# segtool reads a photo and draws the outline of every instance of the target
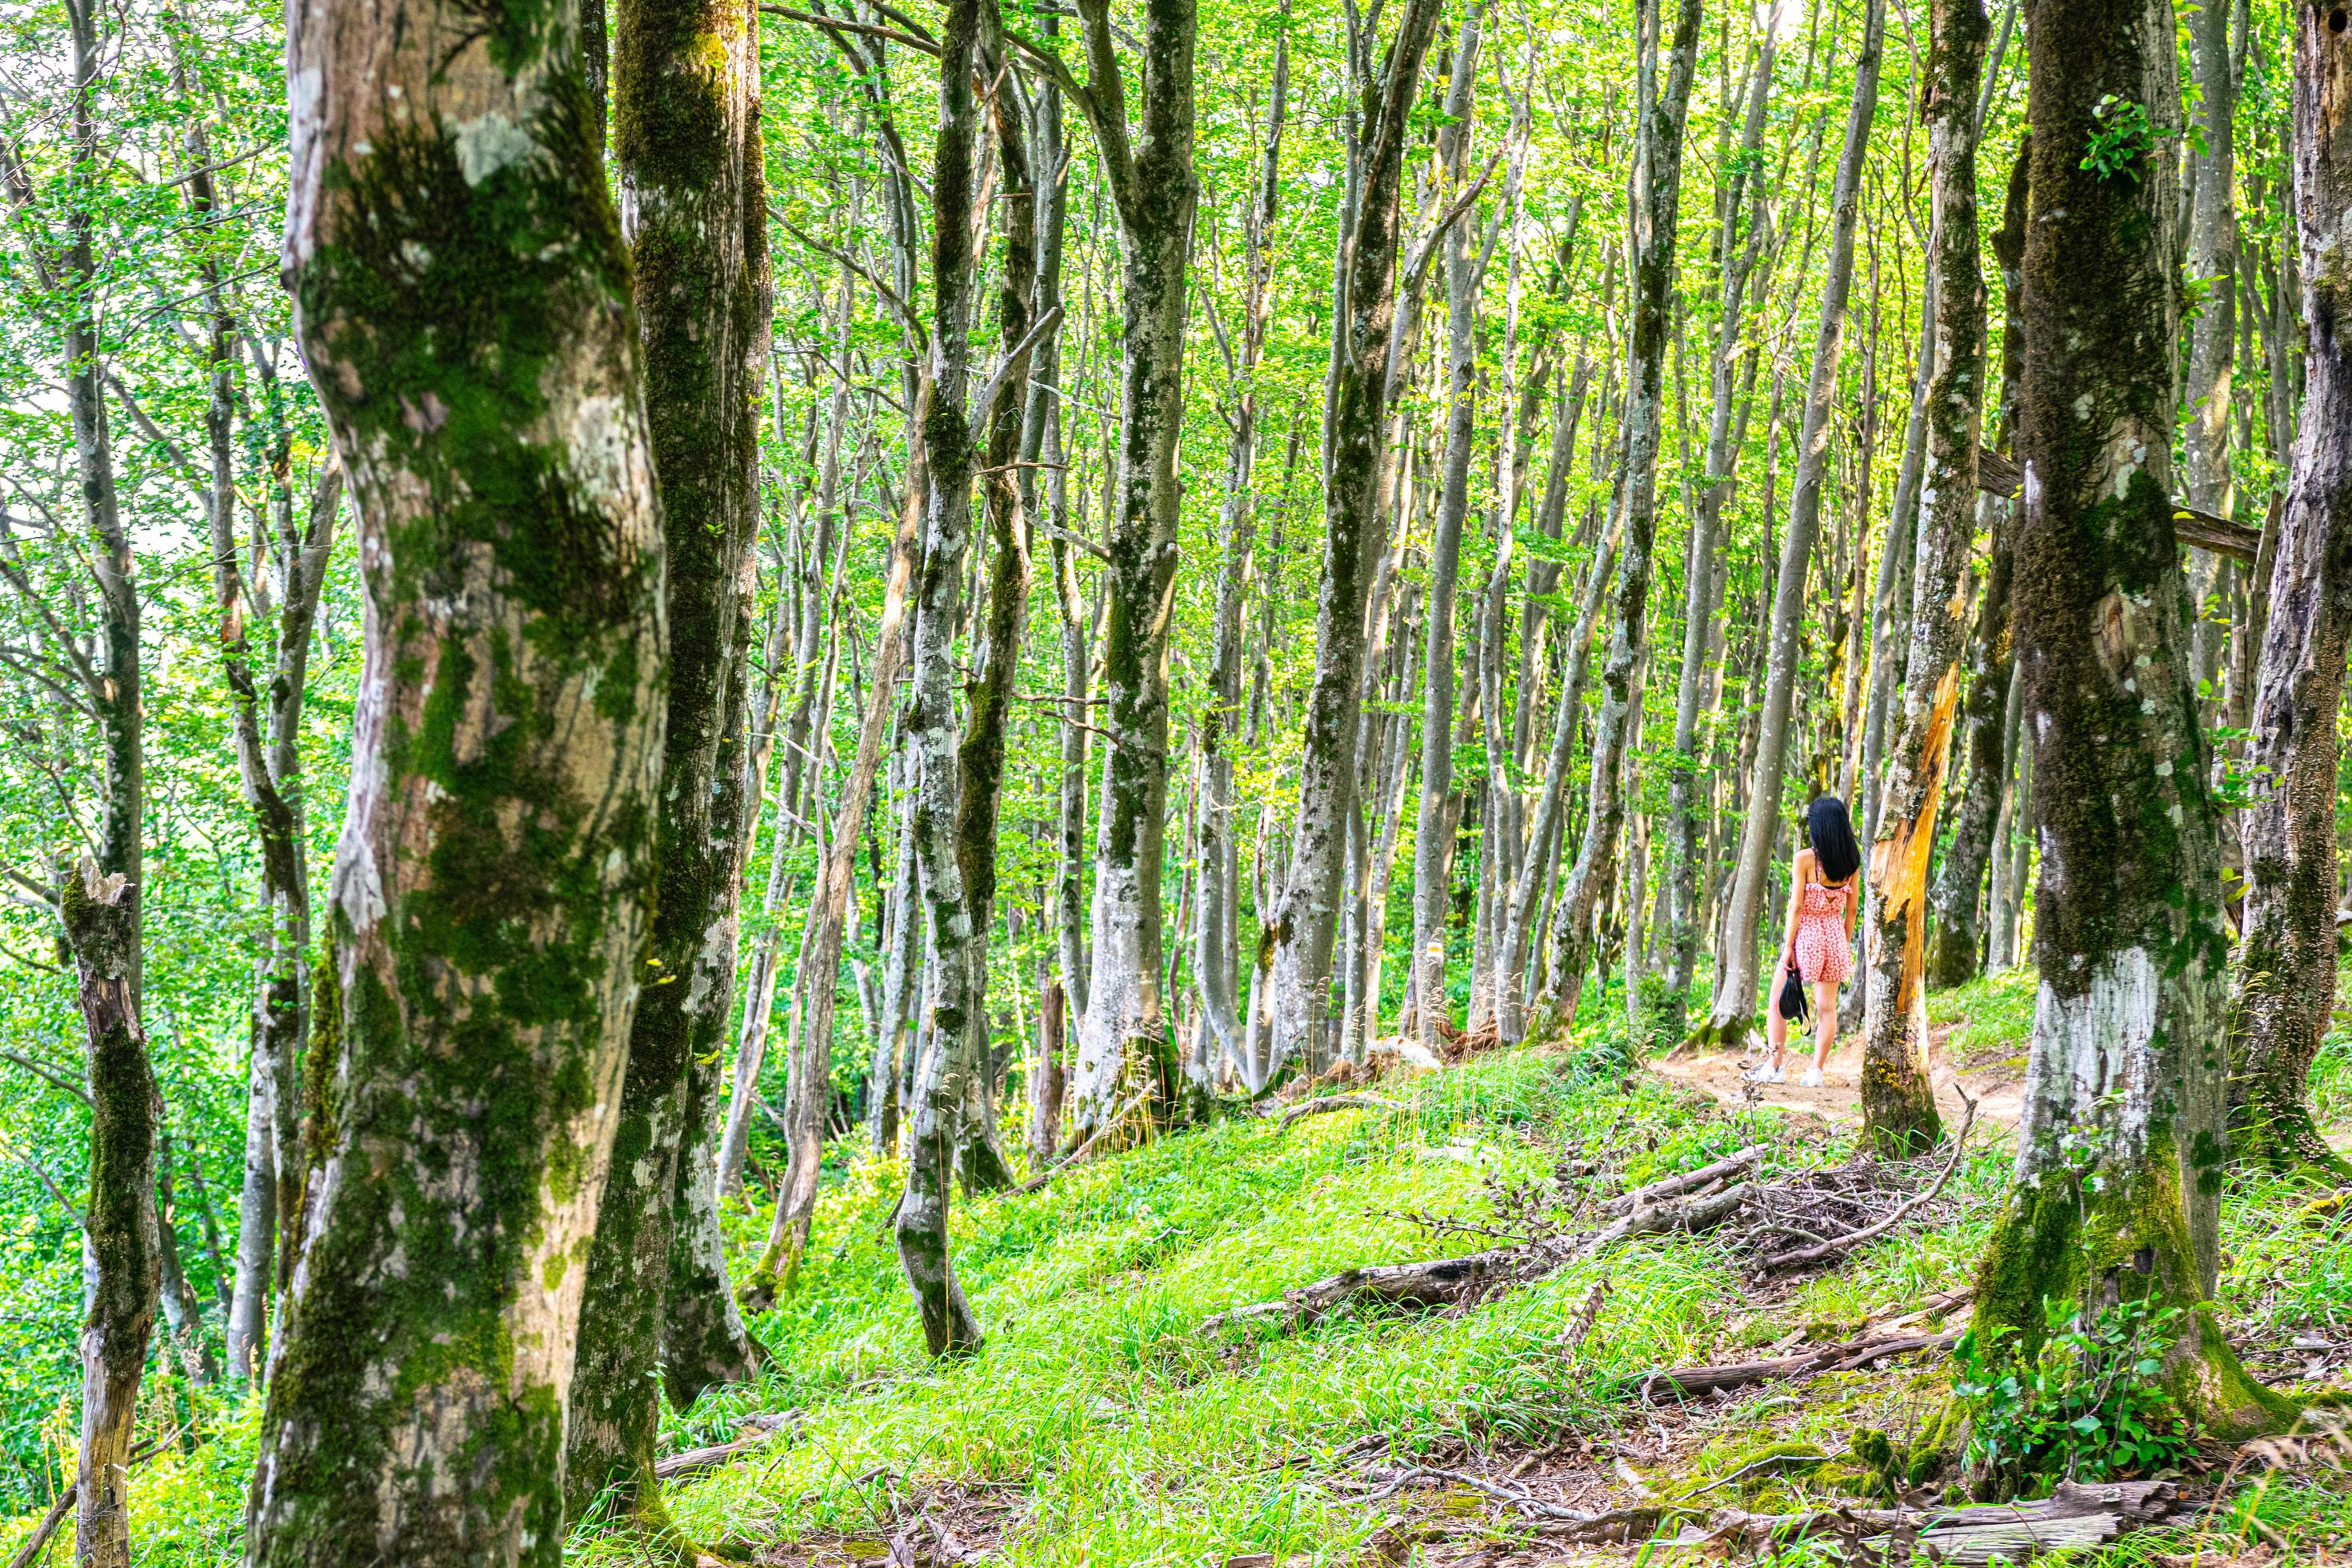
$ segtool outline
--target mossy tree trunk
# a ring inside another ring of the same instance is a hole
[[[650,1366],[688,1404],[708,1383],[750,1376],[756,1361],[720,1275],[717,1289],[678,1290],[677,1272],[694,1269],[695,1177],[710,1186],[709,1100],[733,990],[750,639],[749,587],[759,515],[757,394],[767,354],[769,300],[763,174],[758,122],[757,11],[742,0],[622,0],[615,12],[614,143],[644,353],[646,403],[667,546],[669,660],[658,837],[659,889],[582,1316],[568,1438],[567,1510],[575,1517],[610,1487],[619,1510],[658,1531],[664,1521],[652,1469],[662,1403]],[[708,1323],[675,1334],[671,1317],[694,1313],[698,1302],[719,1311],[716,1346]]]
[[[2337,717],[2352,628],[2352,261],[2344,252],[2352,226],[2352,33],[2333,26],[2336,13],[2306,6],[2298,10],[2294,89],[2295,183],[2308,333],[2306,400],[2273,556],[2247,760],[2258,795],[2240,823],[2246,854],[2245,904],[2229,1017],[2232,1135],[2238,1152],[2282,1171],[2311,1164],[2341,1174],[2345,1165],[2319,1135],[2308,1101],[2307,1073],[2332,1015],[2336,988]]]
[[[1612,882],[1625,817],[1625,762],[1634,708],[1643,700],[1635,676],[1647,647],[1647,613],[1654,552],[1657,467],[1664,433],[1663,377],[1672,326],[1685,125],[1698,53],[1700,0],[1679,0],[1670,45],[1662,36],[1666,16],[1661,0],[1645,0],[1641,91],[1646,97],[1630,208],[1629,256],[1632,304],[1624,416],[1623,523],[1613,596],[1609,657],[1601,668],[1601,706],[1593,726],[1584,835],[1559,896],[1556,946],[1541,1015],[1565,1023],[1572,1021],[1591,949],[1592,912]]]
[[[131,536],[121,514],[105,402],[96,222],[101,144],[95,106],[105,54],[98,8],[87,0],[68,0],[73,88],[68,109],[75,159],[67,179],[64,222],[56,245],[31,247],[34,272],[58,303],[62,370],[87,561],[96,592],[97,635],[85,644],[58,637],[52,653],[77,675],[100,743],[102,769],[93,853],[61,876],[58,906],[76,966],[85,1040],[90,1122],[88,1194],[83,1219],[84,1311],[79,1348],[83,1387],[76,1489],[76,1562],[83,1568],[127,1568],[130,1557],[127,1482],[142,1374],[162,1300],[156,1153],[158,1098],[142,1021],[144,764],[141,607]],[[27,200],[22,167],[11,163],[11,183],[21,216]],[[38,595],[21,569],[9,568],[9,584],[30,601]]]
[[[962,792],[954,700],[959,679],[957,643],[971,529],[974,453],[969,412],[977,149],[982,108],[973,83],[987,0],[951,0],[940,29],[939,105],[932,181],[932,317],[930,330],[930,398],[922,432],[929,498],[917,586],[910,694],[899,728],[913,782],[909,825],[928,948],[914,1087],[908,1103],[906,1185],[894,1219],[898,1255],[917,1301],[928,1347],[934,1356],[978,1351],[981,1328],[954,1276],[949,1247],[949,1205],[969,1077],[984,1061],[984,994],[976,989],[986,932],[977,928],[957,837]]]
[[[1959,985],[1977,976],[1987,945],[1985,911],[1979,901],[1993,858],[2011,762],[2009,709],[2014,666],[2011,639],[2010,603],[2013,581],[2013,503],[1979,492],[1977,514],[1988,535],[1987,564],[1966,665],[1969,687],[1959,729],[1969,763],[1968,783],[1935,883],[1926,975],[1932,989]],[[2027,195],[2027,158],[2021,153],[2011,167],[2001,226],[1990,237],[2010,311],[1992,435],[1984,442],[1996,451],[2013,442],[2015,387],[2022,362],[2022,324],[2017,314]]]
[[[332,881],[333,994],[317,996],[313,1049],[334,1052],[314,1097],[325,1154],[311,1199],[307,1248],[272,1354],[246,1546],[254,1568],[399,1560],[412,1565],[557,1564],[562,1552],[565,1427],[579,1316],[646,957],[656,874],[667,678],[664,547],[627,257],[605,190],[572,5],[497,11],[425,3],[366,13],[307,0],[290,15],[289,71],[316,90],[296,100],[287,262],[300,341],[358,504],[367,618],[350,804]]]
[[[955,1166],[967,1192],[1009,1187],[1013,1178],[995,1140],[994,1079],[983,1013],[989,981],[986,933],[992,922],[997,879],[998,830],[1005,769],[1006,742],[1032,573],[1031,523],[1019,475],[1034,339],[1059,329],[1059,316],[1045,316],[1035,298],[1038,253],[1037,194],[1022,102],[1008,67],[1001,15],[992,3],[982,8],[978,56],[988,126],[994,131],[999,197],[1004,204],[1004,244],[996,281],[1002,361],[988,383],[989,404],[972,411],[985,426],[985,466],[980,484],[992,546],[986,602],[957,761],[961,775],[953,831],[973,931],[971,992],[974,1014],[972,1070],[960,1075],[962,1109],[956,1132]]]
[[[1865,1142],[1887,1155],[1922,1153],[1939,1142],[1941,1130],[1924,1062],[1927,1041],[1924,976],[1927,918],[1927,880],[1958,699],[1959,660],[1969,605],[1963,574],[1973,546],[1984,340],[1984,303],[1976,202],[1976,103],[1990,26],[1980,0],[1932,0],[1924,117],[1927,123],[1938,300],[1933,372],[1927,398],[1927,440],[1916,542],[1915,597],[1899,728],[1890,747],[1869,870],[1875,892],[1865,950],[1865,1033],[1859,1087]]]
[[[1073,1097],[1074,1121],[1088,1132],[1114,1115],[1167,1044],[1160,885],[1168,781],[1168,648],[1181,497],[1175,466],[1182,423],[1182,355],[1189,309],[1188,264],[1198,188],[1194,160],[1194,60],[1198,37],[1197,0],[1145,0],[1140,44],[1139,135],[1130,134],[1126,84],[1115,51],[1108,0],[1079,0],[1088,80],[1056,83],[1087,117],[1119,218],[1122,259],[1120,416],[1106,558],[1103,643],[1105,758],[1096,840],[1089,978],[1085,993]]]
[[[2221,1016],[2226,942],[2220,910],[2219,834],[2189,661],[2189,609],[2169,504],[2177,200],[2169,143],[2179,104],[2171,7],[2146,0],[2123,9],[2094,0],[2030,0],[2031,212],[2021,272],[2027,359],[2019,397],[2021,491],[2013,607],[2042,865],[2036,908],[2038,994],[2013,1187],[1980,1267],[1975,1331],[2015,1331],[2014,1351],[2030,1355],[2044,1333],[2044,1301],[2145,1297],[2187,1311],[2164,1378],[2214,1436],[2243,1436],[2267,1426],[2281,1403],[2245,1376],[2208,1303],[2218,1268],[2223,1089]],[[2155,135],[2092,151],[2102,101],[2143,108]]]

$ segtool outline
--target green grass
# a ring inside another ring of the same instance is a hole
[[[671,1491],[673,1515],[698,1541],[748,1549],[817,1534],[879,1541],[915,1497],[948,1492],[991,1500],[1003,1520],[994,1555],[1007,1564],[1194,1565],[1256,1551],[1318,1563],[1346,1562],[1396,1514],[1333,1495],[1321,1479],[1360,1440],[1411,1456],[1463,1453],[1644,1429],[1620,1381],[1664,1363],[1734,1357],[1810,1325],[1833,1331],[1876,1310],[1969,1283],[2010,1173],[2007,1137],[1985,1131],[1950,1188],[1964,1205],[1949,1223],[1882,1239],[1772,1305],[1750,1298],[1725,1246],[1706,1237],[1654,1237],[1462,1310],[1336,1317],[1298,1333],[1199,1333],[1202,1320],[1349,1267],[1447,1255],[1479,1244],[1433,1236],[1415,1216],[1486,1217],[1493,1188],[1547,1177],[1565,1158],[1590,1160],[1633,1184],[1762,1141],[1771,1167],[1839,1163],[1853,1152],[1842,1138],[1769,1111],[1727,1110],[1644,1074],[1622,1079],[1610,1014],[1590,1019],[1581,1055],[1518,1050],[1381,1089],[1410,1109],[1304,1118],[1286,1133],[1268,1119],[1223,1120],[1064,1173],[1041,1192],[955,1204],[955,1263],[989,1335],[979,1355],[942,1365],[927,1359],[887,1226],[899,1173],[838,1148],[798,1291],[753,1324],[776,1358],[768,1373],[668,1422],[674,1447],[724,1438],[754,1410],[803,1410],[800,1435]],[[1932,1368],[1818,1379],[1798,1393],[1767,1386],[1707,1414],[1704,1447],[1649,1474],[1660,1489],[1685,1495],[1738,1470],[1769,1443],[1796,1443],[1833,1461],[1821,1475],[1764,1473],[1706,1494],[1762,1507],[1800,1503],[1850,1477],[1836,1465],[1864,1426],[1909,1440],[1940,1411],[1947,1373]],[[2222,1306],[2234,1331],[2273,1339],[2352,1321],[2352,1219],[2300,1217],[2312,1190],[2267,1176],[2233,1179],[2225,1205]],[[249,1404],[198,1399],[209,1441],[148,1464],[133,1485],[135,1559],[145,1568],[211,1568],[235,1563],[257,1415]],[[2022,1048],[2032,1004],[2031,976],[2012,973],[1932,999],[1963,1060]],[[2235,1507],[2307,1552],[2352,1536],[2341,1490],[2284,1479]],[[1612,1288],[1595,1330],[1573,1358],[1560,1352],[1562,1329],[1601,1279]],[[630,1563],[627,1540],[583,1529],[571,1549],[583,1564]],[[144,1420],[151,1431],[186,1418],[189,1391],[157,1382]],[[2187,1539],[2161,1533],[2116,1550],[2117,1563],[2138,1563]],[[765,1215],[731,1214],[740,1248],[757,1244]],[[69,1412],[51,1421],[58,1463],[70,1463]],[[2252,1526],[2217,1520],[2202,1550]],[[0,1552],[13,1552],[23,1525],[0,1529]]]

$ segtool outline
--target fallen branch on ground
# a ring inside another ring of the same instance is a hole
[[[1937,1563],[1981,1565],[1998,1557],[2014,1562],[2039,1552],[2099,1546],[2137,1527],[2162,1521],[2179,1503],[2179,1489],[2171,1481],[2152,1480],[2085,1485],[2062,1481],[2052,1497],[2035,1501],[1938,1510],[1849,1508],[1787,1515],[1756,1515],[1738,1510],[1720,1510],[1704,1531],[1686,1531],[1668,1545],[1683,1547],[1708,1544],[1751,1550],[1826,1535],[1845,1535],[1864,1560],[1883,1560],[1894,1538],[1908,1538],[1918,1553]]]
[[[12,1559],[8,1568],[27,1568],[41,1557],[66,1516],[74,1507],[78,1495],[78,1484],[69,1484],[57,1498],[24,1544]]]
[[[1135,1095],[1074,1150],[1029,1180],[1012,1189],[1013,1195],[1025,1195],[1040,1190],[1055,1175],[1080,1162],[1105,1138],[1123,1126],[1129,1117],[1144,1105],[1152,1091],[1147,1088]]]
[[[656,1460],[654,1470],[656,1479],[666,1481],[721,1465],[767,1444],[779,1436],[797,1429],[803,1418],[799,1411],[757,1414],[748,1418],[744,1426],[753,1429],[731,1442],[692,1449]]]
[[[1744,1171],[1758,1163],[1768,1151],[1765,1145],[1751,1145],[1718,1161],[1691,1172],[1666,1178],[1609,1200],[1598,1205],[1601,1215],[1617,1215],[1628,1212],[1638,1203],[1654,1203],[1662,1199],[1702,1187]]]
[[[1613,1244],[1639,1235],[1707,1228],[1738,1207],[1753,1188],[1743,1183],[1720,1190],[1651,1202],[1652,1187],[1627,1195],[1636,1201],[1627,1213],[1605,1228],[1589,1235],[1555,1238],[1427,1262],[1349,1269],[1284,1294],[1282,1298],[1217,1313],[1202,1323],[1198,1331],[1206,1332],[1229,1325],[1283,1320],[1292,1328],[1309,1324],[1342,1306],[1373,1302],[1428,1307],[1470,1301],[1498,1283],[1539,1279],[1572,1260],[1594,1256]]]
[[[1875,1223],[1807,1247],[1769,1257],[1758,1266],[1759,1273],[1768,1274],[1841,1256],[1864,1242],[1886,1232],[1914,1212],[1935,1199],[1948,1184],[1963,1158],[1966,1143],[1977,1112],[1977,1101],[1961,1093],[1966,1108],[1963,1124],[1954,1142],[1950,1157],[1931,1184]]]
[[[1746,1363],[1659,1369],[1641,1377],[1636,1386],[1639,1398],[1648,1399],[1653,1389],[1663,1385],[1685,1396],[1697,1396],[1720,1391],[1826,1372],[1856,1370],[1895,1355],[1948,1349],[1959,1336],[1957,1331],[1941,1333],[1894,1335],[1844,1341],[1793,1355]]]
[[[1267,1107],[1261,1114],[1280,1116],[1280,1131],[1286,1131],[1296,1121],[1307,1116],[1346,1110],[1379,1110],[1400,1113],[1407,1111],[1410,1108],[1401,1103],[1369,1094],[1339,1094],[1304,1100],[1285,1108]]]

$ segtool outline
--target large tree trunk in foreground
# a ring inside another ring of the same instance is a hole
[[[1632,303],[1625,416],[1624,519],[1613,600],[1610,653],[1601,673],[1601,707],[1594,725],[1584,836],[1559,897],[1562,918],[1546,995],[1529,1034],[1541,1037],[1553,1019],[1563,1025],[1572,1021],[1591,951],[1592,911],[1611,880],[1625,815],[1624,767],[1634,710],[1643,700],[1635,674],[1644,654],[1656,519],[1656,470],[1663,433],[1664,359],[1672,331],[1684,132],[1696,61],[1701,8],[1699,0],[1679,0],[1671,45],[1661,37],[1665,13],[1660,0],[1647,0],[1649,49],[1643,71],[1656,100],[1649,105],[1633,188],[1628,247]]]
[[[2307,1100],[2307,1073],[2332,1016],[2336,987],[2337,719],[2352,626],[2352,261],[2344,252],[2352,220],[2352,37],[2307,7],[2297,19],[2294,113],[2297,202],[2309,335],[2306,402],[2276,544],[2247,762],[2258,795],[2240,824],[2246,853],[2246,895],[2230,1015],[2231,1131],[2237,1152],[2280,1170],[2313,1163],[2341,1173],[2343,1163],[2320,1137]]]
[[[979,107],[971,79],[987,0],[953,0],[942,25],[933,193],[931,386],[922,440],[929,483],[925,542],[916,595],[911,687],[901,734],[915,784],[908,809],[920,907],[929,942],[914,1087],[908,1103],[905,1189],[894,1217],[898,1251],[919,1307],[928,1348],[932,1355],[977,1352],[981,1329],[952,1272],[948,1230],[950,1179],[959,1144],[966,1079],[984,1060],[984,995],[975,987],[986,933],[975,924],[973,901],[956,839],[964,782],[957,753],[954,695],[959,675],[956,645],[971,528],[974,458],[968,410]]]
[[[2013,605],[2042,863],[2035,910],[2040,984],[2013,1186],[1980,1268],[1975,1332],[2014,1330],[2013,1353],[2031,1357],[2045,1335],[2045,1301],[2095,1305],[2121,1292],[2186,1310],[2162,1377],[2214,1436],[2242,1436],[2269,1426],[2285,1404],[2250,1382],[2208,1303],[2217,1271],[2223,1096],[2220,1038],[2227,949],[2220,906],[2219,834],[2189,661],[2189,612],[2169,501],[2176,195],[2165,118],[2176,100],[2172,8],[2147,0],[2123,10],[2095,0],[2030,0],[2031,216],[2023,267],[2027,361],[2020,399],[2021,489]],[[2084,168],[2101,101],[2148,105],[2158,149],[2108,174]]]
[[[1975,105],[1990,26],[1980,0],[1933,0],[1926,100],[1939,292],[1934,372],[1926,403],[1928,434],[1916,550],[1915,601],[1899,731],[1891,748],[1868,871],[1874,889],[1864,975],[1866,1024],[1859,1087],[1865,1142],[1885,1155],[1922,1153],[1940,1141],[1941,1128],[1924,1061],[1927,1041],[1924,974],[1927,918],[1927,880],[1958,699],[1959,659],[1968,608],[1963,574],[1973,543],[1983,352],[1984,305],[1977,222]]]
[[[1168,648],[1181,498],[1175,463],[1182,427],[1182,354],[1189,305],[1188,262],[1198,186],[1193,160],[1197,0],[1147,0],[1142,21],[1141,136],[1129,142],[1126,88],[1115,57],[1108,0],[1079,0],[1087,40],[1088,89],[1084,101],[1119,216],[1122,258],[1120,416],[1114,504],[1107,543],[1103,728],[1106,743],[1096,846],[1090,976],[1084,998],[1072,1109],[1078,1131],[1091,1133],[1115,1114],[1168,1045],[1160,983],[1165,973],[1160,889],[1167,796]]]
[[[653,1467],[662,1394],[646,1369],[657,1364],[695,1394],[706,1382],[751,1374],[754,1355],[737,1323],[731,1357],[672,1342],[670,1311],[703,1303],[673,1297],[672,1257],[690,1219],[676,1198],[696,1156],[708,1163],[709,1090],[730,1016],[735,963],[748,647],[755,633],[744,591],[759,521],[756,396],[769,337],[764,188],[757,115],[757,14],[740,0],[621,0],[616,26],[614,141],[646,364],[646,394],[667,545],[669,655],[666,748],[657,824],[658,894],[583,1305],[567,1442],[567,1510],[575,1518],[607,1487],[618,1489],[617,1510],[662,1524]],[[722,1282],[715,1305],[731,1305]]]
[[[288,257],[301,342],[358,504],[368,637],[355,720],[353,785],[331,887],[336,1001],[330,1152],[316,1182],[306,1255],[276,1344],[247,1521],[247,1561],[259,1568],[338,1565],[396,1556],[417,1568],[559,1563],[563,1542],[563,1449],[575,1334],[645,963],[655,880],[665,712],[664,552],[629,270],[592,141],[570,4],[514,15],[488,36],[476,9],[430,5],[358,14],[320,1],[293,8],[289,68],[316,91],[297,100]]]
[[[1766,908],[1771,847],[1783,818],[1782,801],[1801,625],[1820,521],[1820,500],[1829,454],[1829,426],[1851,281],[1861,173],[1875,104],[1884,20],[1884,0],[1873,0],[1866,9],[1853,100],[1833,191],[1831,245],[1824,264],[1821,310],[1785,534],[1779,557],[1754,764],[1729,910],[1717,962],[1715,998],[1704,1034],[1719,1046],[1738,1047],[1754,1026],[1759,991],[1756,936]]]

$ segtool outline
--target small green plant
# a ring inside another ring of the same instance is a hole
[[[2122,174],[2137,184],[2141,175],[2136,165],[2154,146],[2157,135],[2145,105],[2107,93],[2094,106],[2093,116],[2098,126],[2090,136],[2085,155],[2079,166],[2093,173],[2103,184]]]
[[[2045,1301],[2046,1334],[2030,1361],[2005,1342],[2016,1331],[2004,1327],[1985,1337],[1970,1330],[1955,1349],[1960,1373],[1954,1389],[1971,1417],[1969,1464],[2002,1490],[2014,1492],[2036,1477],[2095,1481],[2160,1468],[2187,1458],[2196,1447],[2192,1425],[2158,1380],[2164,1355],[2176,1339],[2179,1309],[2125,1300],[2088,1315],[2068,1301]]]

